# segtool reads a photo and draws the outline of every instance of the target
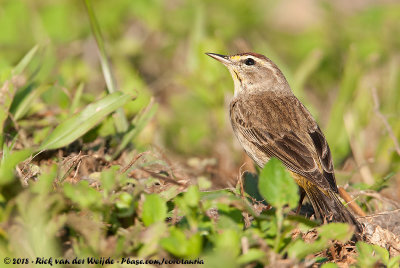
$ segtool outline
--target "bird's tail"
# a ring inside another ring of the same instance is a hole
[[[307,189],[304,189],[314,209],[317,218],[321,220],[321,221],[349,223],[355,227],[356,234],[361,234],[362,230],[362,226],[351,212],[343,205],[334,192],[329,190],[325,193],[321,191],[318,187],[313,185]]]

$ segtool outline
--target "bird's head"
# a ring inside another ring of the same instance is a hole
[[[235,96],[242,92],[251,93],[255,93],[261,91],[280,91],[284,92],[289,91],[290,93],[290,88],[285,78],[279,68],[268,58],[260,54],[248,52],[250,53],[244,53],[228,56],[212,53],[207,53],[205,54],[217,60],[226,66],[230,72],[234,81],[235,89]]]

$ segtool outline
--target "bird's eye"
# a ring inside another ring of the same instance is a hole
[[[252,58],[248,58],[245,60],[245,64],[249,66],[252,65],[256,64],[255,63],[255,62]]]

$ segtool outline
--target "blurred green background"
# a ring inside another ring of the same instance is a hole
[[[383,4],[376,4],[372,1],[260,1],[223,0],[219,1],[149,0],[95,0],[93,5],[104,39],[108,56],[120,91],[137,95],[136,101],[124,106],[128,118],[132,118],[147,106],[152,96],[160,106],[154,119],[136,140],[136,146],[143,149],[155,145],[166,148],[169,154],[178,157],[196,156],[216,159],[235,175],[243,160],[240,148],[233,137],[227,115],[227,106],[233,91],[233,82],[225,68],[203,54],[210,52],[225,54],[252,51],[266,55],[280,66],[295,93],[314,115],[326,135],[332,151],[340,185],[348,181],[369,183],[388,177],[393,185],[400,185],[399,168],[400,157],[384,123],[377,111],[373,96],[375,92],[380,112],[387,120],[396,139],[400,136],[400,4],[390,0]],[[19,124],[30,129],[36,144],[41,143],[49,129],[45,123],[28,124],[36,114],[54,113],[65,119],[69,114],[62,111],[70,107],[79,84],[84,83],[81,105],[96,100],[106,92],[97,49],[83,1],[73,0],[2,0],[0,7],[0,71],[11,69],[34,45],[39,45],[39,50],[29,67],[27,80],[32,88],[46,87]],[[113,125],[107,119],[97,130],[103,137],[112,134],[104,125]],[[392,197],[400,198],[400,187],[390,190]]]
[[[380,257],[382,265],[389,266],[389,252],[380,247],[359,243],[355,246],[330,243],[330,239],[346,242],[352,235],[350,226],[334,223],[318,227],[318,240],[305,242],[302,235],[291,235],[298,227],[303,233],[316,226],[315,222],[288,214],[298,198],[296,185],[290,179],[277,176],[284,168],[272,160],[260,175],[262,188],[252,174],[243,175],[246,192],[253,195],[247,200],[239,185],[234,189],[234,182],[249,165],[241,169],[243,162],[249,162],[233,135],[228,117],[228,106],[233,93],[233,83],[227,69],[203,53],[210,52],[225,54],[252,51],[267,55],[283,70],[294,92],[313,114],[326,136],[332,151],[338,185],[352,185],[348,190],[367,214],[392,210],[399,206],[385,196],[400,200],[400,38],[400,2],[388,0],[380,4],[373,1],[318,0],[250,1],[226,0],[215,1],[155,0],[0,0],[0,7],[0,209],[0,263],[6,257],[63,257],[69,259],[80,257],[195,258],[206,258],[207,267],[238,267],[245,264],[272,267],[319,264],[345,257],[352,265],[356,257],[360,267],[375,267]],[[103,41],[118,91],[110,95],[105,81],[104,54],[98,54],[98,41]],[[104,38],[94,37],[85,3],[91,2]],[[230,190],[211,191],[208,179],[220,186],[232,182]],[[258,197],[273,205],[274,210],[256,201],[258,190],[262,190]],[[123,113],[110,113],[123,106]]]

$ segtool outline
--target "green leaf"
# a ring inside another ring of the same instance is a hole
[[[167,207],[165,202],[161,197],[156,194],[152,194],[150,195],[146,195],[146,198],[143,204],[142,211],[142,220],[146,227],[156,222],[163,221],[166,217],[167,211]]]
[[[170,227],[170,233],[169,237],[163,238],[160,242],[161,246],[166,250],[172,254],[178,257],[196,257],[200,254],[202,247],[202,241],[201,234],[197,233],[193,235],[188,239],[185,234],[182,230],[175,227]]]
[[[122,140],[112,158],[116,158],[126,147],[126,146],[136,138],[148,123],[153,117],[157,110],[158,106],[156,103],[154,106],[152,100],[147,107],[137,116],[135,118],[132,123],[133,126],[131,130],[130,130],[123,136]]]
[[[145,258],[146,257],[154,254],[159,250],[161,242],[160,241],[165,235],[167,232],[167,225],[163,222],[159,222],[150,226],[145,229],[144,233],[141,233],[141,239],[140,239],[143,244],[138,251],[137,256],[141,258]]]
[[[290,208],[294,208],[297,206],[299,198],[298,193],[298,186],[283,165],[279,160],[275,158],[271,158],[268,162],[264,167],[260,174],[259,179],[259,185],[258,185],[260,194],[265,198],[267,202],[273,206],[278,207],[282,207],[286,204],[288,204]]]
[[[399,268],[400,262],[400,255],[398,255],[390,259],[387,265],[388,268]]]
[[[200,255],[202,248],[203,243],[202,242],[202,236],[199,234],[201,233],[196,233],[190,237],[188,241],[188,248],[187,257],[196,257]]]
[[[83,135],[96,125],[106,116],[125,104],[131,99],[131,95],[116,92],[111,94],[96,102],[89,105],[82,111],[58,125],[50,135],[44,140],[39,149],[40,150],[46,150],[59,148],[68,145]]]
[[[101,184],[104,190],[107,194],[113,190],[113,189],[117,184],[116,182],[118,177],[118,173],[117,168],[118,170],[119,166],[112,166],[112,167],[108,169],[101,172],[100,176]]]
[[[31,186],[32,192],[34,192],[40,194],[46,194],[54,190],[53,183],[54,181],[57,177],[57,165],[53,164],[51,167],[46,173],[42,173],[35,184]]]
[[[240,235],[238,231],[237,230],[229,229],[225,229],[222,233],[218,233],[215,238],[215,250],[220,252],[224,252],[228,254],[233,258],[235,258],[239,255],[240,249]]]
[[[326,263],[322,265],[321,268],[336,268],[339,266],[337,264],[333,263]]]
[[[117,215],[120,217],[127,217],[132,215],[134,211],[134,200],[132,194],[130,194],[126,192],[121,192],[118,197],[118,199],[115,203],[115,205],[118,211],[117,210]]]
[[[83,92],[84,87],[84,83],[80,83],[77,88],[74,95],[69,112],[70,115],[74,114],[78,107],[79,103],[80,100]]]
[[[265,199],[261,196],[261,195],[258,188],[258,179],[259,181],[257,174],[249,173],[251,172],[245,172],[243,176],[243,180],[244,188],[245,192],[258,201],[261,201]]]
[[[101,193],[89,186],[89,183],[86,181],[80,181],[79,183],[75,184],[65,183],[63,187],[66,198],[67,197],[77,204],[82,208],[101,207],[102,203],[102,197]]]
[[[193,185],[189,187],[184,195],[184,200],[188,206],[193,207],[197,207],[199,204],[200,197],[200,193],[198,187],[194,185]]]
[[[240,256],[237,261],[238,261],[239,264],[244,264],[256,261],[266,256],[266,253],[260,249],[252,248],[253,249],[249,249],[247,253]]]
[[[32,153],[32,150],[28,149],[23,149],[25,150],[16,151],[8,153],[4,153],[0,165],[0,185],[4,185],[10,183],[14,178],[14,172],[16,165],[27,159]]]
[[[353,233],[349,224],[343,223],[330,223],[321,226],[317,228],[319,234],[322,239],[329,240],[338,240],[342,242],[345,242],[352,238]]]
[[[7,118],[8,118],[10,108],[13,101],[16,89],[15,88],[13,84],[9,81],[5,81],[5,82],[0,88],[0,134],[3,134],[4,130],[4,123],[5,123]],[[2,141],[1,144],[3,143]]]
[[[14,120],[18,120],[25,116],[29,109],[38,97],[50,87],[48,86],[42,86],[35,88],[33,84],[30,84],[22,90],[18,91],[16,94],[10,109],[10,111],[14,116]]]
[[[22,73],[27,66],[31,61],[36,53],[38,49],[38,46],[36,45],[25,55],[13,70],[13,75],[18,75]]]
[[[304,259],[307,255],[316,253],[329,247],[330,243],[328,242],[331,240],[338,240],[344,242],[348,241],[352,235],[351,228],[348,224],[342,223],[331,223],[317,228],[319,235],[318,239],[312,243],[307,243],[300,239],[294,241],[288,245],[288,253],[291,258]]]
[[[356,243],[356,247],[359,254],[357,259],[358,261],[358,265],[361,267],[373,267],[379,260],[378,256],[375,255],[373,247],[370,244],[360,241]]]
[[[107,87],[109,93],[112,94],[118,91],[115,85],[115,81],[112,72],[106,52],[100,28],[92,5],[91,0],[85,0],[84,2],[87,9],[92,31],[96,41],[100,54],[100,60],[103,73]],[[125,132],[128,128],[128,122],[122,109],[117,109],[114,123],[116,127],[119,132]]]
[[[373,250],[380,256],[383,263],[383,264],[387,265],[389,261],[389,252],[384,248],[377,245],[372,245]]]

